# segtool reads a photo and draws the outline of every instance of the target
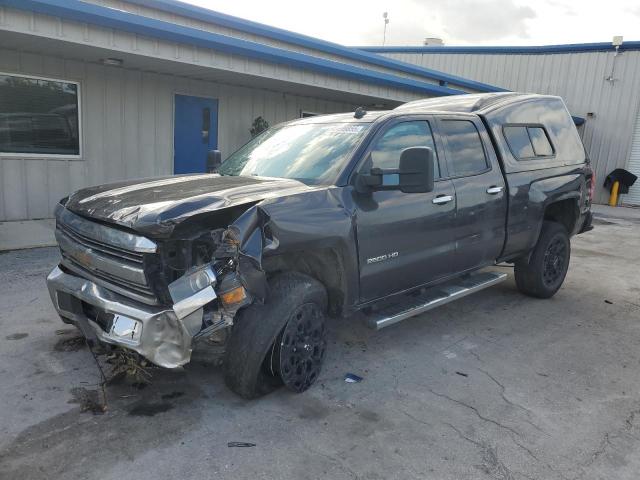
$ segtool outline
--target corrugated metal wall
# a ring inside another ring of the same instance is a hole
[[[628,170],[635,174],[639,178],[631,188],[628,195],[623,195],[622,200],[634,205],[640,205],[640,110],[636,122],[633,142],[631,148],[630,158],[628,166]]]
[[[518,91],[558,95],[564,98],[572,114],[585,117],[586,121],[581,132],[585,146],[594,164],[599,185],[596,199],[597,203],[606,203],[609,194],[601,186],[605,175],[616,168],[625,168],[628,163],[633,132],[640,102],[640,51],[624,51],[615,59],[614,82],[605,80],[611,73],[615,56],[612,52],[593,52],[525,55],[521,54],[392,53],[384,54],[392,58]],[[595,117],[586,117],[589,112],[595,113]]]
[[[298,117],[301,110],[323,113],[330,113],[351,110],[353,105],[331,101],[216,83],[68,60],[42,55],[0,49],[0,72],[28,74],[80,82],[81,97],[82,145],[82,159],[68,159],[0,156],[0,221],[49,218],[57,201],[79,187],[129,178],[145,177],[173,173],[173,96],[177,93],[217,98],[219,102],[219,147],[226,156],[250,139],[249,129],[254,118],[261,115],[272,124]]]

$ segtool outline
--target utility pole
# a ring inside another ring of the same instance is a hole
[[[384,12],[383,15],[384,23],[383,40],[382,44],[384,47],[386,40],[386,36],[387,26],[389,22],[388,13],[389,12]]]

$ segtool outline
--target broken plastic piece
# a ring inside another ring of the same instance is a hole
[[[344,380],[347,383],[358,383],[362,381],[363,377],[350,373],[346,373]]]

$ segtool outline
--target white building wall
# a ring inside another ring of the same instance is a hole
[[[633,133],[640,102],[640,51],[623,51],[615,58],[614,83],[604,79],[611,74],[614,60],[614,51],[607,52],[597,52],[538,54],[397,53],[384,54],[389,57],[426,67],[503,87],[515,91],[557,95],[563,97],[571,113],[586,118],[586,124],[580,129],[585,146],[595,167],[598,184],[596,202],[606,204],[609,194],[602,186],[605,176],[616,168],[626,168],[629,160]],[[595,113],[595,117],[586,117],[589,112]]]
[[[299,117],[301,110],[323,113],[332,113],[351,110],[355,106],[345,103],[210,82],[64,59],[49,56],[0,49],[0,72],[32,75],[80,82],[81,157],[77,159],[51,157],[8,156],[0,154],[0,221],[50,218],[56,203],[63,197],[81,187],[124,179],[173,174],[173,109],[175,93],[217,98],[219,102],[218,119],[218,146],[225,157],[250,139],[250,129],[253,119],[261,115],[271,124]]]

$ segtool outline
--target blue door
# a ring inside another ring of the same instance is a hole
[[[218,101],[214,99],[182,95],[175,95],[174,151],[174,174],[197,173],[206,173],[207,155],[209,151],[217,148],[217,119]]]

